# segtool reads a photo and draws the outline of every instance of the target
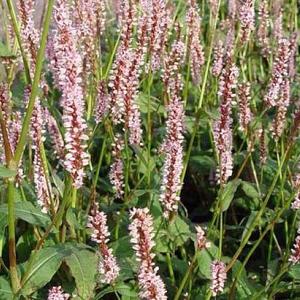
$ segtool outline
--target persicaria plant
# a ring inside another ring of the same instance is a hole
[[[0,300],[25,299],[72,300],[127,299],[161,300],[228,299],[300,299],[300,138],[300,105],[298,65],[299,1],[243,0],[208,0],[7,0],[1,2],[0,23]]]

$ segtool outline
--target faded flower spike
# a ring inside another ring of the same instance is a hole
[[[115,140],[113,144],[112,145],[113,148],[112,155],[114,159],[109,174],[109,178],[114,190],[116,194],[116,198],[122,198],[124,193],[124,175],[123,171],[124,165],[123,167],[122,151],[124,148],[124,142],[121,136],[119,134],[115,136]]]
[[[88,217],[87,227],[92,229],[91,240],[95,242],[99,245],[99,251],[100,253],[98,269],[100,275],[100,279],[102,283],[110,284],[114,282],[117,278],[119,274],[120,270],[115,257],[112,252],[112,250],[108,246],[109,238],[110,234],[108,230],[107,221],[107,217],[105,213],[99,211],[98,203],[95,203]]]
[[[130,223],[129,228],[131,238],[131,242],[135,251],[139,265],[138,280],[140,289],[140,293],[139,295],[141,299],[161,300],[165,300],[167,299],[165,286],[161,278],[158,273],[158,268],[155,264],[153,260],[155,255],[152,251],[153,247],[155,246],[153,229],[153,220],[148,208],[140,209],[133,208],[130,214],[131,225]]]
[[[215,296],[223,291],[224,289],[225,282],[227,278],[226,266],[225,265],[222,261],[216,261],[213,261],[211,265],[211,275],[212,277],[211,282],[211,286],[210,288],[213,296]]]
[[[247,82],[239,85],[238,94],[239,115],[239,123],[241,131],[246,132],[249,125],[252,119],[252,115],[250,107],[250,84],[251,83]]]
[[[196,231],[197,233],[196,237],[196,241],[197,249],[200,250],[205,249],[210,247],[211,243],[207,241],[207,238],[205,237],[205,233],[201,226],[195,226]]]
[[[51,288],[50,288],[48,292],[48,300],[66,300],[70,299],[70,295],[68,293],[64,293],[61,286],[55,286]]]
[[[189,30],[189,35],[188,37],[190,53],[191,71],[192,77],[194,84],[198,84],[200,81],[201,71],[201,67],[205,61],[204,53],[200,38],[201,30],[201,19],[198,11],[198,7],[195,1],[190,1],[190,6],[187,15],[186,19]]]
[[[293,248],[291,251],[291,254],[289,258],[289,262],[290,262],[294,265],[299,263],[300,259],[300,228],[298,228],[297,232],[297,236],[294,243]]]

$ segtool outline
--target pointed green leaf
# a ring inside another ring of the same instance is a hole
[[[21,219],[31,224],[46,227],[51,223],[51,221],[48,215],[44,213],[42,213],[40,209],[35,207],[31,202],[18,202],[16,203],[15,204],[15,208],[16,218]],[[2,204],[0,207],[0,213],[3,214],[7,215],[7,204]]]
[[[85,249],[73,247],[71,255],[65,258],[65,262],[69,267],[72,274],[75,279],[77,291],[78,299],[93,299],[95,285],[96,283],[97,263],[98,259],[96,254],[89,251]]]

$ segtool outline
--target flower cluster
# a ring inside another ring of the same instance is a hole
[[[121,2],[120,11],[120,21],[119,19],[120,24],[121,38],[121,43],[119,47],[123,49],[128,49],[131,45],[133,34],[134,26],[136,25],[137,19],[137,9],[136,2],[133,0],[124,0]]]
[[[300,208],[300,173],[297,173],[293,179],[292,184],[295,190],[296,190],[296,194],[294,200],[291,205],[291,208],[295,210],[299,210]]]
[[[100,81],[97,87],[97,97],[95,109],[95,119],[97,123],[100,123],[107,111],[109,106],[109,97],[106,90],[104,81]]]
[[[61,133],[59,129],[56,121],[54,117],[47,111],[46,113],[47,117],[47,127],[49,135],[51,139],[54,150],[54,152],[56,155],[58,159],[62,160],[64,155],[64,151],[65,147],[63,138]]]
[[[273,28],[273,35],[275,40],[279,40],[282,38],[283,34],[283,10],[281,6],[281,1],[276,1],[273,6],[274,19]]]
[[[262,127],[259,131],[259,147],[260,161],[261,165],[264,165],[266,163],[267,159],[267,149],[265,139],[265,129],[263,128]]]
[[[198,250],[200,250],[205,249],[210,247],[210,242],[208,242],[206,236],[205,238],[205,233],[201,226],[195,226],[196,232],[197,232],[196,239],[196,246]]]
[[[35,27],[33,16],[35,11],[35,0],[18,0],[18,4],[20,23],[21,26],[20,31],[27,57],[29,57],[30,61],[30,66],[31,74],[32,76],[34,71],[36,62],[37,52],[37,46],[39,43],[39,35],[40,35],[38,31]]]
[[[284,78],[281,86],[281,90],[279,92],[279,98],[277,104],[276,102],[277,111],[276,116],[273,122],[272,123],[271,131],[273,136],[275,140],[279,139],[283,132],[286,119],[286,114],[290,101],[290,84],[288,79]]]
[[[221,104],[219,109],[220,115],[218,120],[214,124],[214,139],[216,147],[217,152],[219,157],[219,162],[218,175],[220,184],[222,185],[226,183],[228,179],[232,174],[233,163],[232,160],[232,128],[231,130],[232,118],[231,114],[232,108],[232,101],[235,96],[233,91],[237,84],[237,80],[239,73],[238,69],[233,63],[229,63],[226,68],[223,69],[220,79],[219,86],[219,91],[218,93],[221,99]]]
[[[245,82],[247,83],[243,83],[238,86],[238,94],[239,114],[239,121],[240,129],[244,132],[246,132],[249,125],[252,119],[252,115],[250,107],[250,82]]]
[[[290,40],[290,56],[288,66],[288,70],[289,76],[292,80],[295,77],[296,73],[296,64],[295,66],[296,61],[296,57],[298,44],[297,45],[298,38],[298,34],[299,33],[295,32],[291,35]]]
[[[289,261],[294,265],[298,263],[299,263],[300,259],[300,228],[298,228],[297,235],[297,236],[294,243],[293,248],[291,251],[291,254],[289,258]]]
[[[164,63],[164,67],[162,76],[162,80],[166,89],[168,93],[172,95],[174,88],[174,84],[177,80],[177,78],[180,74],[179,73],[180,66],[182,65],[184,57],[185,51],[185,46],[183,42],[179,40],[176,40],[172,45],[171,51],[170,52],[166,57]]]
[[[112,252],[112,250],[108,246],[109,238],[110,234],[108,230],[107,221],[107,217],[105,213],[99,211],[98,205],[99,204],[95,203],[92,208],[88,217],[87,227],[92,229],[91,240],[97,243],[99,247],[100,256],[99,261],[98,270],[100,275],[100,279],[102,283],[110,284],[114,282],[117,278],[119,274],[120,270],[115,257]]]
[[[116,134],[115,139],[115,140],[113,144],[113,149],[112,153],[114,160],[109,173],[109,178],[114,190],[116,194],[116,198],[122,198],[122,197],[124,193],[124,176],[123,172],[124,172],[123,168],[122,151],[124,147],[124,142],[121,136]]]
[[[155,71],[161,66],[161,59],[164,52],[164,47],[165,47],[170,20],[169,11],[166,4],[166,0],[151,0],[148,5],[149,15],[150,32],[149,43],[149,48],[151,65],[151,69]]]
[[[182,102],[178,96],[174,96],[170,101],[168,108],[167,131],[166,136],[161,148],[162,153],[165,155],[165,159],[163,167],[163,176],[161,190],[160,200],[164,208],[164,217],[169,218],[171,214],[176,212],[178,208],[178,203],[180,200],[179,193],[181,189],[181,175],[183,168],[183,125],[184,111]]]
[[[258,26],[257,33],[258,43],[262,50],[262,54],[265,58],[266,57],[270,54],[270,43],[268,35],[269,33],[269,29],[270,21],[269,16],[268,1],[266,0],[262,0],[259,5],[258,14],[258,20],[259,24]]]
[[[97,42],[97,35],[101,33],[104,29],[105,19],[105,4],[103,0],[98,1],[96,0],[79,0],[75,2],[75,10],[74,8],[75,16],[76,32],[78,36],[78,41],[80,46],[83,59],[83,66],[84,74],[88,75],[92,72],[92,68],[94,63],[96,52],[95,53]]]
[[[226,266],[225,265],[222,261],[213,261],[211,265],[211,273],[212,277],[211,282],[211,286],[210,288],[213,296],[215,296],[219,293],[223,291],[224,289],[225,282],[227,278]]]
[[[153,261],[155,255],[152,250],[155,245],[153,240],[154,236],[153,231],[153,221],[148,208],[140,209],[133,208],[130,213],[130,217],[131,221],[129,228],[131,239],[137,257],[137,261],[140,263],[138,276],[138,280],[140,288],[140,299],[166,300],[167,299],[165,286],[161,278],[158,273],[158,268]]]
[[[288,65],[290,54],[290,49],[289,51],[290,44],[288,40],[284,38],[279,41],[277,55],[275,59],[269,84],[268,85],[268,90],[264,98],[264,100],[268,105],[272,106],[276,106],[276,102],[280,94],[280,90],[281,90],[284,83],[284,79],[287,75],[288,69]]]
[[[190,50],[191,71],[192,77],[194,84],[198,84],[200,81],[200,76],[201,66],[204,64],[205,60],[203,48],[201,44],[200,38],[201,30],[201,19],[199,14],[197,5],[195,1],[191,0],[189,10],[188,10],[186,19],[189,30],[188,41],[189,41],[188,46]]]
[[[66,154],[64,160],[64,165],[66,169],[71,175],[74,187],[78,188],[82,186],[84,174],[84,168],[88,163],[89,156],[85,150],[86,146],[85,143],[88,138],[85,133],[87,126],[83,117],[84,113],[84,104],[83,93],[81,85],[81,81],[82,65],[81,58],[76,48],[77,42],[75,31],[70,18],[70,9],[66,0],[58,0],[55,7],[54,16],[56,23],[56,27],[53,47],[56,55],[55,63],[53,68],[57,81],[62,92],[61,103],[63,110],[63,124],[65,128],[65,135],[64,139],[66,144],[65,146]]]
[[[217,77],[221,74],[223,67],[224,49],[224,45],[222,41],[220,39],[214,47],[213,55],[212,74],[213,76]]]
[[[48,292],[48,300],[67,300],[71,297],[70,296],[68,293],[64,293],[61,286],[55,286],[51,288],[50,288]]]
[[[248,41],[250,36],[250,33],[254,30],[255,26],[255,20],[254,1],[252,0],[244,0],[241,5],[239,9],[239,14],[241,26],[241,42],[244,43]]]

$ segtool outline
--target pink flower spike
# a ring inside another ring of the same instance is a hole
[[[300,227],[299,229],[298,227],[297,236],[294,243],[293,248],[291,251],[291,254],[289,258],[289,262],[290,262],[294,265],[299,263],[300,259]]]
[[[166,289],[164,284],[161,278],[158,273],[159,268],[155,266],[154,259],[155,255],[152,251],[153,247],[155,246],[153,229],[153,220],[148,208],[140,209],[142,208],[133,208],[130,214],[130,218],[131,222],[129,226],[129,230],[131,238],[131,242],[135,251],[137,259],[140,265],[139,269],[138,278],[139,283],[140,291],[139,295],[141,299],[162,300],[167,300]]]
[[[213,261],[211,265],[211,277],[212,275],[211,282],[211,286],[210,288],[213,296],[215,296],[223,291],[224,289],[225,282],[227,278],[226,268],[225,264],[221,261],[216,261]]]
[[[70,299],[70,295],[68,293],[64,293],[61,286],[55,286],[51,288],[50,288],[48,292],[48,300],[66,300]]]

